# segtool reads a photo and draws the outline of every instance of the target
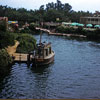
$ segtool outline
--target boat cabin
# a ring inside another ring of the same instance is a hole
[[[51,45],[50,41],[48,44],[44,42],[42,43],[37,44],[37,46],[34,56],[39,58],[43,58],[43,59],[48,56],[52,53]]]

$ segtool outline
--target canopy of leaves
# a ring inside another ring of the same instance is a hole
[[[22,53],[28,53],[32,51],[33,50],[34,50],[36,44],[36,40],[35,39],[32,35],[28,34],[27,34],[23,33],[25,34],[20,34],[17,38],[17,39],[20,43],[17,49],[17,52]]]
[[[9,65],[12,61],[11,57],[9,55],[5,49],[1,49],[0,52],[0,68],[1,66],[5,66]]]
[[[14,33],[4,32],[0,31],[0,48],[4,48],[10,45],[14,45],[15,42],[14,41],[16,37]]]
[[[9,55],[5,49],[1,49],[0,52],[0,76],[4,77],[2,76],[6,76],[4,75],[7,74],[10,68],[11,67],[7,65],[10,65],[12,63],[12,59]],[[1,78],[2,77],[0,77],[0,78]]]
[[[1,4],[0,9],[0,16],[6,16],[10,19],[8,20],[16,20],[26,22],[26,21],[29,22],[44,21],[56,21],[56,18],[58,18],[62,21],[71,21],[69,20],[75,21],[79,21],[80,17],[83,16],[89,16],[93,14],[89,12],[79,11],[77,12],[72,10],[72,6],[71,5],[67,3],[63,4],[62,3],[60,0],[56,0],[58,1],[56,3],[52,2],[45,5],[41,5],[39,9],[37,10],[28,10],[24,8],[20,8],[18,9],[5,6],[2,6]]]

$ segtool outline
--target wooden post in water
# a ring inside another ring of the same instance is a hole
[[[30,54],[28,54],[27,57],[27,64],[29,67],[31,62],[30,58]]]

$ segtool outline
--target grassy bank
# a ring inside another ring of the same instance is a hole
[[[63,33],[70,34],[76,34],[88,36],[86,37],[89,39],[97,40],[98,39],[99,41],[100,37],[100,29],[92,30],[87,30],[81,27],[76,28],[70,27],[58,26],[55,31],[58,33],[62,33],[63,35]]]
[[[21,33],[26,33],[33,34],[40,33],[40,31],[38,29],[37,31],[35,27],[39,27],[40,26],[34,23],[30,23],[32,24],[28,24],[30,25],[23,28],[18,32]]]
[[[11,67],[10,65],[11,65],[13,61],[11,57],[5,49],[1,49],[0,52],[0,76],[3,76],[1,77],[0,78],[0,79],[4,77],[6,74],[7,76],[7,74],[9,71]]]
[[[34,50],[36,44],[36,40],[32,35],[25,33],[21,33],[23,34],[18,34],[17,39],[16,37],[17,42],[18,40],[20,44],[19,45],[17,49],[17,52],[20,53],[28,53],[32,51],[33,50]]]
[[[8,66],[12,64],[13,60],[11,56],[10,56],[6,50],[7,47],[9,46],[13,46],[15,44],[15,40],[19,41],[20,44],[19,45],[17,49],[17,52],[26,53],[30,52],[30,51],[34,50],[35,44],[36,46],[36,41],[34,37],[32,35],[25,33],[16,33],[4,32],[0,32],[0,76],[2,76],[2,77],[6,75],[6,73],[10,70],[11,66]]]

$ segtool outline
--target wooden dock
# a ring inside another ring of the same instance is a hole
[[[15,45],[13,46],[8,46],[8,48],[6,48],[6,49],[10,56],[14,58],[14,62],[22,62],[27,63],[27,58],[28,54],[18,53],[16,53],[16,50],[19,44],[19,42],[17,41],[15,41]]]
[[[13,56],[16,58],[14,58],[14,62],[20,62],[27,63],[27,58],[28,54],[16,53],[15,52]]]
[[[71,34],[59,33],[55,33],[50,31],[50,30],[42,28],[36,27],[37,30],[40,30],[46,32],[50,35],[61,36],[74,37],[86,38],[86,36],[82,35],[75,34]]]

